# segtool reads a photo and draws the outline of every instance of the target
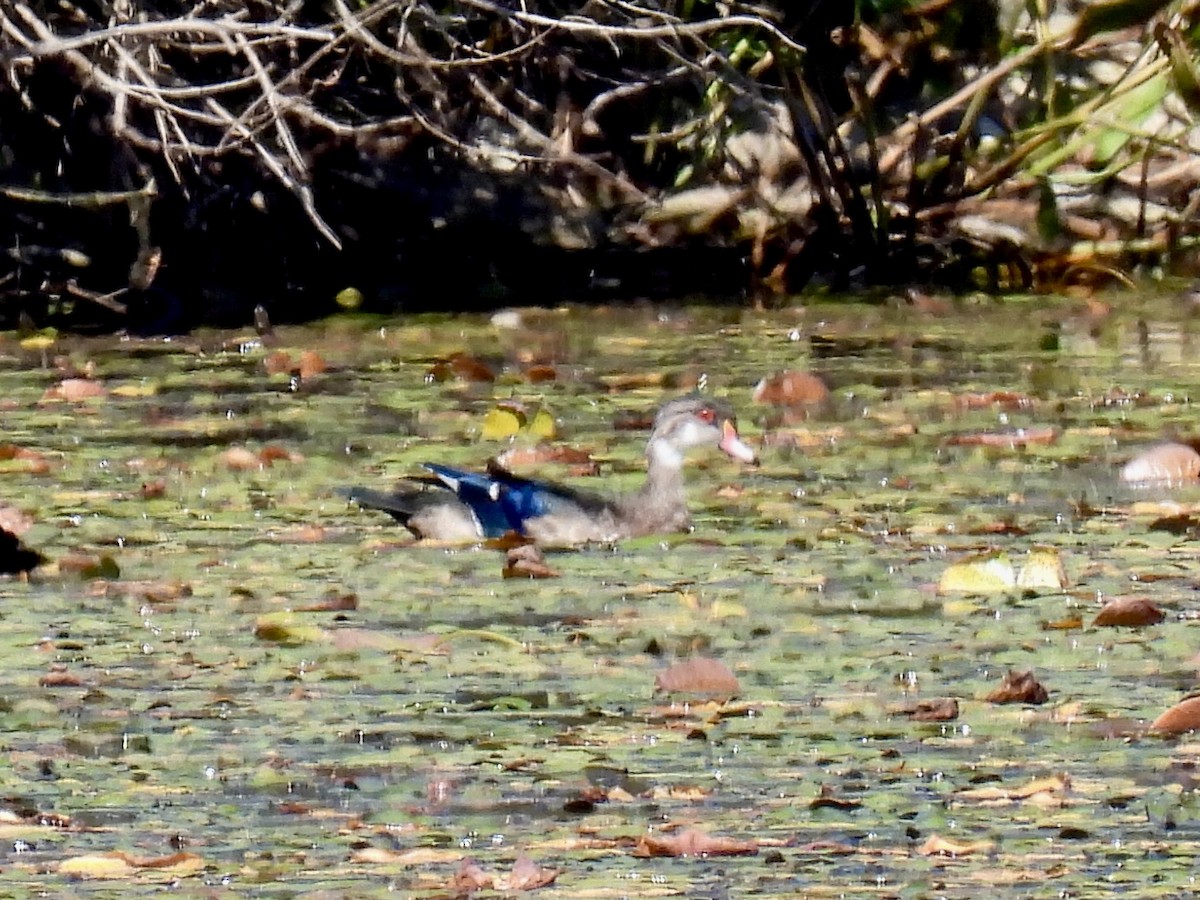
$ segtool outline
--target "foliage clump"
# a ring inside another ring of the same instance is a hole
[[[135,322],[148,328],[244,314],[256,304],[320,312],[350,283],[375,305],[454,306],[602,293],[792,291],[817,278],[838,286],[935,280],[955,286],[1023,287],[1117,274],[1190,246],[1194,168],[1189,112],[1200,97],[1190,40],[1191,5],[1110,1],[1069,16],[1036,3],[723,3],[677,0],[571,5],[535,0],[515,6],[492,1],[347,3],[119,2],[76,5],[9,4],[0,10],[0,196],[4,314],[75,311],[77,320]]]

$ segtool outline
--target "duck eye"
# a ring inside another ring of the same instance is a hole
[[[700,409],[697,413],[697,417],[702,421],[708,423],[714,423],[716,416],[714,410],[706,407]]]

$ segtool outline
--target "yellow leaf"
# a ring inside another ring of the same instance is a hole
[[[121,854],[89,854],[73,857],[62,861],[58,868],[59,874],[77,877],[104,878],[125,878],[133,874],[134,869]]]
[[[743,617],[748,616],[748,610],[744,605],[735,602],[718,600],[713,602],[709,610],[710,619],[721,619]]]
[[[112,389],[111,394],[121,397],[134,399],[154,396],[157,392],[157,387],[153,384],[144,382],[140,384],[134,384],[122,385]]]
[[[964,598],[951,598],[943,602],[942,611],[943,616],[949,618],[960,618],[975,614],[979,609],[978,603]]]
[[[21,348],[27,350],[40,351],[48,349],[54,345],[57,337],[57,331],[54,329],[46,329],[35,334],[30,335],[24,338],[20,342]]]
[[[1037,548],[1029,551],[1026,562],[1019,574],[1017,581],[1018,588],[1035,589],[1063,590],[1068,583],[1064,567],[1059,553],[1051,548]]]
[[[553,440],[556,436],[556,424],[553,416],[544,407],[539,409],[527,426],[527,430],[529,434],[542,440]]]
[[[995,554],[950,565],[942,574],[938,587],[939,593],[961,592],[973,594],[988,594],[1005,592],[1013,589],[1017,582],[1015,570],[1007,556],[1003,554]]]
[[[494,407],[486,414],[481,429],[481,437],[486,440],[506,440],[518,434],[523,424],[522,417],[513,409],[506,407]]]
[[[320,641],[326,638],[324,630],[318,627],[302,623],[297,616],[289,612],[263,614],[256,620],[254,632],[257,639],[274,643],[292,645]]]

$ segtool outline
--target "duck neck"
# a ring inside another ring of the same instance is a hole
[[[681,502],[684,495],[682,474],[683,454],[675,447],[665,440],[653,440],[648,444],[646,454],[648,463],[646,480],[639,493],[663,502]]]

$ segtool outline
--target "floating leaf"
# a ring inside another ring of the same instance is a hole
[[[547,566],[542,553],[535,544],[523,544],[512,548],[507,551],[505,565],[502,572],[502,578],[525,578],[538,579],[559,577],[559,573]]]
[[[778,406],[812,406],[824,403],[829,399],[830,393],[829,389],[821,378],[811,373],[788,370],[762,379],[755,387],[752,396],[753,402]]]
[[[495,457],[495,463],[507,472],[530,468],[549,463],[569,466],[571,474],[580,476],[597,474],[599,468],[588,451],[560,444],[539,443],[533,446],[514,446]]]
[[[1026,561],[1017,578],[1017,587],[1024,589],[1037,589],[1062,590],[1069,584],[1059,552],[1051,548],[1038,548],[1029,551]]]
[[[262,448],[257,455],[262,465],[268,467],[277,461],[285,461],[291,463],[304,463],[304,456],[297,452],[276,444],[271,444]]]
[[[524,424],[524,416],[519,410],[505,405],[491,408],[486,414],[480,430],[481,437],[485,440],[506,440],[516,436],[521,430]]]
[[[985,700],[998,704],[1021,703],[1039,705],[1045,703],[1048,699],[1048,693],[1044,686],[1034,678],[1032,672],[1019,673],[1014,671],[1009,671],[1003,678],[1000,687],[988,694]]]
[[[1174,442],[1161,444],[1147,450],[1130,460],[1121,470],[1120,476],[1122,481],[1133,484],[1163,486],[1190,484],[1200,480],[1200,454],[1190,446]]]
[[[426,376],[427,381],[444,382],[452,378],[467,382],[493,382],[496,377],[491,368],[483,361],[464,353],[457,352],[444,359],[438,361],[431,367]]]
[[[510,873],[496,876],[494,880],[494,889],[503,892],[517,892],[534,890],[554,883],[562,870],[540,866],[525,854],[519,854]]]
[[[923,856],[942,856],[955,857],[968,855],[991,849],[992,845],[989,841],[965,842],[960,842],[948,840],[937,835],[932,835],[917,849],[917,853]]]
[[[632,853],[636,857],[685,857],[696,858],[717,856],[756,855],[758,851],[758,844],[754,841],[743,841],[721,836],[712,836],[697,828],[687,828],[674,835],[642,835]]]
[[[740,683],[731,670],[721,661],[706,657],[697,656],[672,666],[657,675],[655,681],[656,690],[671,693],[687,693],[711,697],[729,698],[738,695],[741,690]]]
[[[956,699],[950,698],[939,698],[930,700],[922,700],[901,712],[916,721],[949,721],[959,718],[959,707]]]
[[[85,878],[129,878],[135,870],[126,860],[123,855],[114,853],[104,853],[102,854],[88,854],[65,859],[58,865],[58,874],[67,876]]]
[[[69,402],[81,402],[86,400],[101,399],[106,396],[105,388],[100,382],[84,378],[67,378],[47,390],[42,398],[42,402],[64,401]]]
[[[120,569],[115,560],[109,555],[95,556],[87,554],[71,553],[57,559],[57,564],[60,572],[73,574],[83,579],[98,579],[115,580],[120,577]]]
[[[156,479],[156,480],[145,482],[141,485],[139,493],[143,500],[157,499],[166,495],[166,482],[162,479]]]
[[[1165,619],[1166,615],[1162,610],[1150,601],[1142,597],[1118,597],[1106,603],[1092,623],[1097,626],[1120,627],[1140,627],[1159,624]]]
[[[306,350],[301,353],[298,366],[298,373],[302,379],[308,379],[328,371],[328,365],[320,354],[311,350]]]
[[[324,630],[300,619],[291,612],[278,612],[261,616],[255,621],[254,633],[256,638],[267,642],[288,645],[296,645],[324,640],[327,635]]]
[[[218,455],[218,462],[224,467],[233,471],[249,471],[263,468],[263,462],[259,455],[244,447],[238,446],[229,448]]]
[[[281,350],[276,350],[266,356],[263,361],[263,365],[265,370],[268,375],[290,374],[293,369],[293,361],[291,356],[287,351]]]
[[[1041,427],[1019,428],[1006,431],[971,432],[952,435],[945,440],[948,446],[980,446],[1013,450],[1025,448],[1032,445],[1050,445],[1057,441],[1059,434],[1058,429],[1052,426],[1039,426]]]
[[[1034,403],[1033,398],[1026,394],[1009,391],[992,391],[984,393],[966,393],[954,396],[954,404],[957,408],[969,410],[989,409],[995,407],[1008,410],[1018,410],[1030,408]]]
[[[469,896],[478,891],[493,889],[501,892],[514,893],[534,890],[552,884],[562,870],[543,867],[534,862],[526,854],[520,854],[515,861],[510,873],[489,872],[472,859],[463,859],[453,877],[449,886],[456,896]]]
[[[1032,780],[1016,788],[1007,788],[1000,786],[990,786],[966,789],[956,793],[954,798],[994,804],[1002,802],[1007,804],[1016,801],[1036,800],[1047,806],[1047,801],[1054,797],[1060,802],[1071,789],[1071,778],[1064,774],[1058,774]]]
[[[311,605],[295,607],[297,612],[335,612],[352,611],[358,609],[358,596],[353,593],[343,593],[336,591],[327,591],[324,597],[320,602]]]
[[[938,584],[938,593],[948,593],[957,592],[975,594],[989,594],[1006,592],[1015,589],[1017,582],[1017,576],[1013,566],[1006,554],[997,553],[953,564],[944,570]]]
[[[849,811],[862,807],[862,801],[838,796],[832,786],[823,784],[819,790],[818,796],[809,802],[809,809],[815,809],[829,808],[843,811]]]
[[[526,429],[528,433],[542,440],[551,440],[556,437],[557,431],[554,417],[542,406],[529,422]]]
[[[22,349],[29,351],[46,351],[54,345],[57,339],[58,333],[56,329],[50,328],[28,336],[24,337],[20,340],[19,345]]]
[[[1200,697],[1190,697],[1181,701],[1157,717],[1150,726],[1150,730],[1163,734],[1179,734],[1200,729]]]

